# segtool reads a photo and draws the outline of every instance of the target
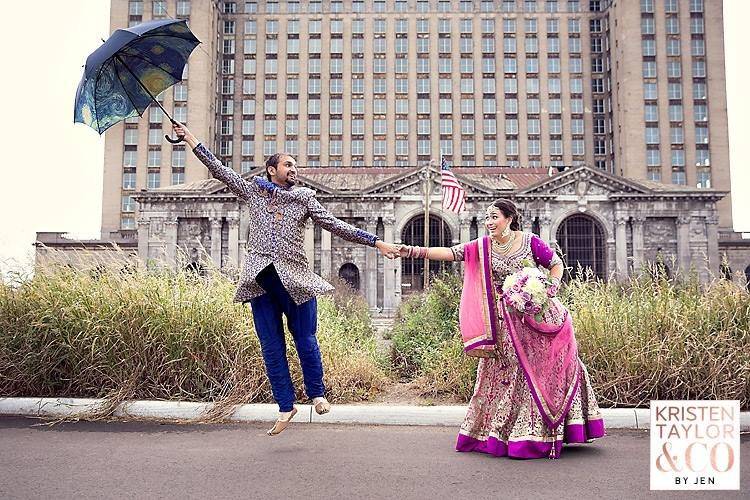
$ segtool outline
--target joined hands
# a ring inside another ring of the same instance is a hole
[[[402,252],[403,245],[388,243],[381,240],[378,240],[375,245],[382,255],[389,259],[394,259],[399,257],[403,255]]]

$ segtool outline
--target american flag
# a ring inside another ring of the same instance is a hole
[[[457,213],[462,212],[465,208],[465,191],[456,178],[448,166],[445,159],[441,154],[441,177],[442,199],[442,205],[443,209]]]

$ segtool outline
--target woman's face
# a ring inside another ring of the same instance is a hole
[[[486,210],[485,225],[491,237],[499,239],[503,230],[512,222],[512,218],[508,218],[497,208],[492,206]]]

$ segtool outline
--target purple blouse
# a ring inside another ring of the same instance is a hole
[[[550,269],[557,264],[562,262],[551,247],[539,237],[535,235],[532,235],[531,240],[531,248],[533,257],[536,263],[541,266]]]

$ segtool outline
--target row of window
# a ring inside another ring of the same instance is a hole
[[[503,107],[499,109],[496,98],[483,98],[481,112],[485,114],[496,114],[501,111],[507,114],[519,114],[518,98],[506,97],[503,101]],[[407,99],[398,99],[374,98],[371,112],[375,115],[383,115],[387,114],[389,100],[395,102],[395,113],[405,115],[410,113]],[[477,111],[474,99],[460,99],[457,109],[462,115],[473,114]],[[340,115],[344,113],[344,100],[334,98],[327,101],[328,105],[326,112],[333,115]],[[307,98],[307,115],[320,115],[323,110],[322,101],[318,98]],[[584,113],[583,99],[579,98],[568,99],[568,111],[574,115]],[[431,99],[418,98],[416,102],[416,112],[421,115],[431,114]],[[454,113],[453,99],[439,99],[437,111],[442,115]],[[266,98],[263,103],[263,114],[274,116],[278,115],[277,100]],[[562,114],[562,99],[547,99],[546,111],[552,114]],[[532,114],[539,114],[541,110],[541,101],[537,98],[526,98],[526,112]],[[234,115],[234,99],[223,99],[220,104],[220,115]],[[285,109],[286,115],[299,115],[299,99],[286,99]],[[351,114],[365,114],[365,104],[363,98],[353,98],[351,102]],[[256,115],[255,99],[243,99],[242,104],[242,115]],[[605,104],[603,99],[595,99],[595,112],[605,112]]]
[[[706,78],[706,61],[701,59],[694,59],[691,63],[691,78]],[[647,61],[643,61],[643,69],[642,73],[644,78],[657,78],[657,62],[655,61],[645,60]],[[669,78],[677,78],[681,76],[681,65],[679,61],[669,61],[667,65],[668,71]]]
[[[502,64],[502,72],[511,75],[518,73],[518,60],[513,57],[504,57]],[[497,72],[496,63],[494,58],[482,58],[479,70],[484,74],[492,74]],[[562,72],[562,63],[560,58],[548,58],[546,62],[546,71],[551,74],[558,74]],[[265,59],[262,69],[264,75],[275,74],[279,73],[278,59]],[[473,74],[475,70],[474,59],[460,59],[457,70],[463,74]],[[454,66],[452,59],[438,59],[437,72],[441,74],[452,74]],[[385,59],[373,59],[370,71],[377,74],[383,74],[388,73],[388,66]],[[416,59],[416,72],[420,75],[426,75],[432,72],[430,59]],[[236,70],[235,59],[224,59],[221,64],[221,74],[226,76],[234,75]],[[243,75],[255,75],[258,70],[258,65],[255,59],[244,59],[242,70]],[[581,58],[569,58],[567,69],[569,73],[578,74],[583,72],[583,64]],[[352,59],[348,61],[352,73],[364,75],[365,71],[365,64],[364,59]],[[395,59],[394,72],[400,74],[407,74],[410,70],[409,59]],[[538,58],[528,57],[523,68],[529,73],[538,73],[540,69],[540,63]],[[298,59],[286,59],[286,74],[300,74],[300,63]],[[307,61],[308,71],[310,75],[320,74],[322,69],[321,59],[311,59]],[[331,72],[338,71],[343,74],[344,61],[340,59],[333,59],[329,61]],[[607,63],[602,59],[594,59],[591,66],[597,69],[604,68]]]
[[[459,12],[492,12],[496,11],[509,12],[520,10],[527,12],[537,12],[542,11],[552,13],[564,11],[571,12],[580,12],[582,2],[578,0],[457,0],[416,0],[413,6],[416,12],[453,12],[457,5]],[[410,4],[409,0],[374,0],[370,1],[360,0],[353,0],[349,3],[339,0],[324,1],[320,0],[289,0],[280,2],[276,0],[266,0],[263,4],[265,13],[269,14],[306,12],[311,13],[346,13],[345,7],[349,7],[352,13],[377,12],[410,12]],[[255,1],[239,2],[243,8],[242,12],[252,14],[259,13],[259,2]],[[598,12],[608,3],[600,0],[584,0],[583,4],[591,11]],[[222,11],[227,14],[238,14],[238,1],[223,1]]]
[[[408,39],[394,39],[394,52],[397,56],[396,60],[408,64],[406,60],[409,52]],[[376,56],[388,54],[387,41],[383,38],[373,39],[371,47],[367,51],[375,55],[374,60],[386,61]],[[366,50],[364,39],[352,39],[351,52],[353,59],[363,59]],[[484,58],[495,56],[495,38],[482,38],[481,43],[481,50]],[[301,41],[297,39],[289,39],[286,44],[286,57],[293,59],[298,59]],[[269,59],[275,59],[279,54],[278,39],[268,39],[265,45],[265,56]],[[536,54],[540,52],[539,42],[537,38],[525,38],[523,44],[525,54]],[[321,54],[322,41],[318,39],[311,39],[303,42],[309,54],[314,56]],[[257,56],[257,39],[244,39],[243,44],[243,55],[248,56]],[[503,41],[503,54],[517,55],[517,39],[505,37]],[[452,54],[452,38],[440,38],[438,42],[438,52],[444,56]],[[464,55],[472,55],[474,50],[474,43],[472,38],[460,38],[460,53]],[[559,38],[548,39],[544,54],[556,54],[558,58],[561,48]],[[331,55],[344,55],[343,39],[331,39],[329,51]],[[430,39],[416,39],[416,48],[417,54],[430,54]],[[224,56],[235,55],[235,40],[226,38],[223,42],[222,52]],[[569,38],[569,54],[581,54],[581,38]],[[600,43],[595,48],[594,53],[602,52]],[[335,58],[331,61],[333,65],[337,60],[341,64],[341,59]],[[408,72],[408,67],[404,66],[403,72]],[[649,47],[653,44],[653,40],[649,40]],[[426,58],[418,56],[418,61]],[[332,69],[332,73],[337,72]]]
[[[646,125],[645,132],[646,145],[658,145],[660,142],[660,130],[659,126],[650,123]],[[684,131],[683,126],[671,124],[670,129],[670,144],[675,145],[685,144]],[[709,142],[709,128],[704,126],[700,126],[695,128],[695,143],[698,145],[707,145]]]
[[[480,125],[473,119],[461,119],[459,132],[463,135],[472,135],[480,131],[485,135],[497,135],[497,120],[493,118],[484,118]],[[537,118],[527,118],[524,129],[528,135],[541,135],[541,120]],[[546,121],[547,131],[552,136],[563,134],[563,121],[557,117]],[[300,136],[299,119],[286,119],[283,130],[287,136]],[[388,122],[384,119],[374,119],[372,123],[372,134],[376,136],[388,135]],[[392,125],[394,133],[398,136],[408,135],[410,121],[404,118],[395,120]],[[365,118],[353,118],[351,122],[351,136],[365,136]],[[504,134],[509,135],[519,135],[518,118],[505,118],[504,123]],[[221,119],[218,135],[234,136],[234,119]],[[329,119],[329,134],[335,136],[344,135],[343,119]],[[305,135],[318,136],[321,132],[321,121],[317,119],[308,119]],[[276,120],[265,120],[263,124],[263,136],[275,136],[279,132]],[[453,119],[439,119],[439,135],[453,135]],[[575,136],[584,134],[584,119],[575,118],[570,121],[570,133]],[[431,122],[427,119],[418,119],[416,133],[420,135],[431,135]],[[255,120],[243,119],[241,130],[243,136],[255,136]],[[593,123],[594,133],[606,133],[604,118],[594,118]]]
[[[123,190],[132,191],[136,189],[136,167],[127,167],[123,169],[123,179],[122,186]],[[156,189],[162,187],[161,176],[160,169],[150,168],[147,174],[147,189]],[[184,168],[172,168],[170,180],[172,185],[184,183]],[[132,195],[123,194],[123,202],[122,211],[127,212],[134,211],[130,209],[132,200]],[[124,201],[126,197],[129,199],[127,206]]]
[[[675,14],[679,12],[679,0],[660,0],[660,2],[664,7],[664,12],[670,14]],[[689,13],[700,13],[704,12],[704,0],[689,0]],[[642,13],[655,13],[655,0],[641,0],[640,5]]]
[[[531,94],[540,94],[540,79],[527,77],[522,83],[522,93]],[[474,94],[476,81],[472,78],[460,78],[458,89],[462,94]],[[372,80],[371,91],[377,94],[389,93],[387,79],[378,77]],[[547,83],[546,91],[550,94],[562,94],[562,82],[560,78],[553,77],[545,79]],[[262,94],[267,95],[278,94],[278,79],[268,78],[263,81]],[[365,80],[361,78],[351,78],[349,93],[356,95],[365,94]],[[393,82],[393,91],[397,94],[409,94],[409,80],[405,78],[396,78]],[[519,85],[517,78],[504,78],[502,91],[506,94],[517,94]],[[257,80],[252,78],[242,80],[242,95],[255,95],[257,91]],[[482,78],[481,83],[481,90],[483,94],[495,94],[497,89],[495,78]],[[421,78],[416,81],[416,94],[430,94],[432,88],[430,78]],[[572,94],[583,94],[583,79],[574,77],[568,80],[568,91]],[[288,95],[300,94],[300,79],[290,78],[285,81],[285,90]],[[453,90],[453,80],[448,78],[439,78],[437,91],[441,94],[451,94]],[[307,80],[307,94],[320,94],[323,86],[321,79],[315,78]],[[329,79],[329,94],[343,94],[344,80],[338,78]],[[235,79],[226,79],[221,82],[220,91],[222,95],[235,95]],[[396,102],[403,100],[399,98]]]
[[[387,42],[385,38],[375,38],[367,51],[376,54],[388,54]],[[482,38],[480,45],[484,57],[496,55],[495,38]],[[393,39],[395,55],[407,57],[409,51],[408,39],[402,38]],[[364,39],[351,39],[351,52],[354,58],[362,58],[366,50]],[[299,56],[301,43],[300,39],[291,39],[286,41],[286,56],[294,58]],[[530,37],[524,39],[524,53],[529,54],[538,54],[540,50],[538,38]],[[278,39],[267,39],[265,45],[265,54],[267,58],[275,58],[279,52]],[[309,54],[314,55],[321,54],[322,43],[321,39],[312,39],[303,41]],[[503,39],[503,53],[516,55],[517,51],[517,38],[507,37]],[[470,38],[460,38],[459,48],[460,54],[474,54],[474,40]],[[243,55],[257,55],[257,39],[243,39]],[[452,53],[452,38],[439,38],[438,43],[438,53],[448,55]],[[416,48],[417,54],[430,54],[430,40],[426,38],[416,39]],[[559,54],[561,46],[558,38],[547,39],[547,45],[544,51],[547,54]],[[329,47],[329,53],[339,55],[344,53],[343,39],[331,39]],[[224,39],[221,53],[226,56],[235,54],[235,39]],[[581,54],[581,38],[569,38],[569,54]]]
[[[667,56],[681,56],[681,40],[677,38],[671,38],[666,40],[665,47],[665,52]],[[691,39],[689,42],[690,48],[690,52],[692,56],[705,56],[705,41],[702,39]],[[657,52],[656,49],[656,40],[652,39],[642,39],[642,55],[645,57],[655,57]]]
[[[171,167],[185,167],[186,153],[184,146],[175,146],[171,152]],[[150,167],[158,167],[162,165],[162,150],[159,148],[150,148],[147,152],[147,165]],[[138,151],[134,149],[126,149],[123,154],[123,167],[135,167],[137,164]]]
[[[700,127],[705,125],[699,125],[708,121],[708,108],[706,104],[694,104],[693,109],[693,118],[699,127]],[[681,122],[684,120],[683,111],[683,107],[681,103],[673,103],[668,105],[668,118],[670,122]],[[660,110],[655,102],[647,101],[645,105],[644,117],[646,122],[655,122],[659,120],[659,114]]]
[[[323,33],[324,19],[312,19],[307,21],[307,33],[314,39],[318,39]],[[344,33],[344,19],[332,19],[327,22],[329,28],[327,33],[339,40]],[[438,18],[437,23],[437,33],[444,39],[452,34],[453,21],[449,18]],[[474,27],[475,18],[464,18],[458,20],[458,29],[462,37],[469,36],[476,31]],[[502,18],[502,32],[506,35],[516,35],[521,20],[514,18]],[[351,32],[355,40],[365,34],[367,20],[359,18],[351,20]],[[376,19],[371,21],[372,33],[378,38],[387,34],[388,19]],[[410,20],[405,18],[393,20],[395,34],[400,37],[408,35],[411,31],[409,27]],[[480,32],[484,35],[495,35],[495,18],[479,18]],[[422,18],[415,20],[417,38],[430,34],[430,19]],[[527,34],[537,34],[539,29],[539,20],[535,18],[523,18],[523,32]],[[276,19],[265,19],[265,34],[271,36],[280,34],[280,21]],[[545,22],[547,34],[554,38],[560,31],[560,19],[548,18]],[[288,19],[284,30],[287,35],[300,35],[300,19]],[[246,19],[244,23],[244,35],[258,35],[258,19]],[[581,18],[571,18],[567,20],[568,34],[581,34]],[[223,35],[236,35],[236,25],[235,20],[224,20],[222,29]],[[601,32],[603,27],[602,19],[591,19],[589,23],[590,32]]]
[[[709,150],[705,149],[697,149],[695,153],[695,161],[694,163],[696,167],[706,167],[710,165],[709,157]],[[646,152],[647,166],[661,166],[661,151],[658,149],[647,149]],[[672,158],[671,163],[675,166],[685,166],[685,152],[681,149],[675,149],[671,151]]]
[[[691,17],[689,22],[690,26],[690,34],[695,35],[705,34],[705,25],[703,17]],[[680,33],[679,18],[671,16],[665,19],[665,31],[667,35],[676,35]],[[642,17],[641,22],[641,33],[644,35],[655,35],[656,30],[655,23],[655,19],[652,17]]]
[[[169,15],[167,7],[169,3],[165,0],[150,0],[152,17],[156,18],[165,17]],[[143,15],[145,2],[142,0],[129,0],[129,16],[139,16]],[[190,16],[191,4],[190,0],[177,0],[175,14],[181,17]]]
[[[547,154],[554,156],[560,156],[564,155],[563,140],[559,139],[551,139],[546,142],[548,149]],[[538,156],[542,154],[542,142],[539,138],[527,139],[527,155],[532,156]],[[333,156],[343,156],[344,141],[339,139],[328,140],[328,155]],[[396,155],[404,157],[410,155],[409,142],[406,138],[393,141]],[[417,154],[421,156],[431,155],[434,142],[428,139],[418,139],[417,144]],[[365,155],[365,141],[361,139],[353,139],[348,141],[351,148],[351,155],[355,157]],[[387,156],[388,141],[381,139],[372,140],[373,156]],[[515,156],[519,154],[519,140],[514,137],[504,140],[506,156]],[[570,143],[572,156],[583,156],[585,152],[584,139],[573,139]],[[321,152],[321,141],[317,139],[308,139],[306,154],[312,156],[318,156]],[[471,139],[462,139],[460,143],[462,155],[475,155],[475,141]],[[263,156],[269,156],[278,151],[276,139],[263,140]],[[233,156],[233,140],[224,140],[220,142],[219,156]],[[248,140],[242,140],[241,149],[242,156],[253,156],[255,151],[255,142]],[[482,147],[485,155],[496,155],[498,142],[494,140],[485,140]],[[441,139],[440,142],[443,155],[453,155],[453,139]],[[284,150],[294,155],[299,153],[297,140],[287,139],[284,144]],[[606,154],[606,145],[602,142],[601,149],[597,154]]]

